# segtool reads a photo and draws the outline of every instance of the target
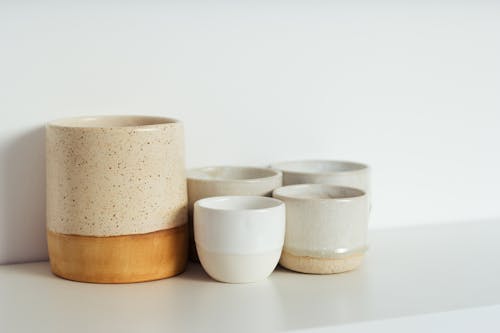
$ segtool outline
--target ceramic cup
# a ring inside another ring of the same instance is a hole
[[[253,282],[264,279],[272,273],[279,260],[283,246],[285,229],[285,204],[279,200],[267,197],[251,196],[223,196],[202,199],[196,202],[194,208],[194,230],[196,245],[200,262],[207,273],[216,280],[231,283],[242,283]]]
[[[302,184],[281,187],[273,192],[273,197],[282,200],[286,205],[286,229],[285,242],[280,262],[282,266],[298,272],[320,274],[340,273],[354,269],[360,264],[367,247],[367,230],[369,207],[367,195],[362,190],[351,188],[320,184]]]
[[[370,195],[370,169],[367,165],[355,162],[328,160],[303,160],[299,161],[295,161],[276,163],[271,165],[272,168],[283,172],[283,186],[297,184],[327,184],[357,188],[362,190]]]
[[[193,169],[189,170],[187,175],[188,179],[189,215],[190,231],[190,256],[193,261],[198,261],[196,252],[192,229],[192,220],[194,203],[198,200],[209,197],[217,196],[236,195],[244,195],[271,196],[273,190],[282,185],[282,175],[280,171],[265,168],[226,166],[220,166],[218,167],[208,167]]]
[[[51,122],[46,126],[47,228],[48,248],[52,271],[59,276],[73,280],[102,283],[120,283],[153,280],[172,276],[184,270],[187,258],[188,239],[187,216],[187,189],[185,173],[183,127],[177,120],[159,117],[137,116],[100,116],[67,119]]]

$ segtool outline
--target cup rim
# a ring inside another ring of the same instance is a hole
[[[360,189],[351,187],[326,184],[295,184],[279,187],[273,191],[273,197],[281,200],[282,199],[303,201],[330,202],[337,202],[357,200],[361,200],[367,197],[366,192]],[[297,193],[296,190],[299,190],[299,193],[307,193],[304,191],[300,191],[301,189],[330,190],[337,190],[351,192],[352,194],[339,197],[329,197],[301,196],[293,193]]]
[[[279,170],[283,172],[304,175],[330,175],[360,172],[366,171],[370,169],[369,165],[363,163],[345,160],[319,159],[304,159],[302,160],[292,160],[284,161],[273,163],[269,166],[273,169]],[[347,170],[329,171],[318,171],[298,170],[290,167],[291,164],[299,164],[297,163],[305,164],[309,164],[318,163],[327,164],[346,165],[350,166]]]
[[[261,182],[266,180],[270,180],[282,177],[282,171],[264,167],[242,166],[220,165],[218,166],[209,166],[196,168],[192,168],[187,170],[187,179],[196,181],[201,182],[208,182],[241,183],[250,183]],[[269,176],[250,178],[237,179],[231,178],[205,178],[197,176],[193,173],[198,172],[203,172],[207,170],[212,170],[214,169],[223,169],[244,170],[251,171],[249,170],[262,171],[269,172]]]
[[[272,197],[256,196],[234,195],[230,195],[226,196],[221,196],[209,197],[201,199],[195,202],[194,206],[202,209],[219,212],[262,212],[272,210],[280,207],[285,205],[283,201]],[[261,203],[267,203],[267,205],[262,207],[254,208],[232,208],[220,207],[214,206],[215,203],[219,203],[222,201],[251,201],[258,201]]]
[[[161,125],[174,124],[178,124],[182,122],[177,119],[169,117],[146,115],[126,115],[124,114],[120,115],[99,115],[79,116],[55,119],[46,124],[47,127],[60,128],[83,129],[87,130],[98,129],[149,129],[157,127]],[[98,121],[112,121],[134,120],[138,122],[135,126],[134,124],[128,125],[100,125],[98,124],[90,126],[84,122]]]

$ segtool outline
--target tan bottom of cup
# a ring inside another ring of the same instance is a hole
[[[100,237],[60,234],[51,231],[47,231],[48,248],[52,272],[56,275],[66,279],[84,282],[101,283],[128,283],[155,280],[170,277],[181,273],[185,268],[187,260],[188,240],[188,231],[187,224],[179,227],[143,234],[128,235],[107,237]]]
[[[283,251],[280,260],[280,265],[288,269],[302,273],[319,274],[327,274],[340,273],[352,270],[358,267],[362,262],[364,255],[363,253],[358,253],[342,258],[325,258],[305,256],[297,256],[287,252]]]

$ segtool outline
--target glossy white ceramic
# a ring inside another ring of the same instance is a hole
[[[327,184],[357,188],[362,190],[370,195],[370,168],[366,165],[361,163],[345,161],[325,160],[301,160],[297,161],[293,161],[276,163],[271,165],[272,168],[283,172],[283,186],[298,184]]]
[[[279,200],[268,197],[250,196],[222,196],[202,199],[196,202],[194,206],[194,235],[199,258],[204,270],[213,278],[221,282],[239,283],[252,282],[264,279],[271,274],[279,260],[284,241],[285,227],[285,204]]]
[[[280,264],[285,267],[299,272],[323,274],[337,273],[353,269],[359,265],[367,246],[367,230],[369,207],[367,196],[362,190],[351,188],[320,184],[303,184],[281,187],[273,192],[274,197],[286,203],[286,229],[285,242]]]

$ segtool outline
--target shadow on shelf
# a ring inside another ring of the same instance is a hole
[[[2,217],[0,221],[0,264],[41,260],[48,259],[45,233],[45,139],[43,127],[37,127],[26,132],[13,139],[0,150],[2,165],[0,196],[2,200]]]
[[[196,263],[189,261],[188,262],[187,267],[185,271],[177,276],[179,277],[178,278],[183,280],[187,280],[191,281],[200,282],[219,283],[212,279],[203,269],[200,263]]]

